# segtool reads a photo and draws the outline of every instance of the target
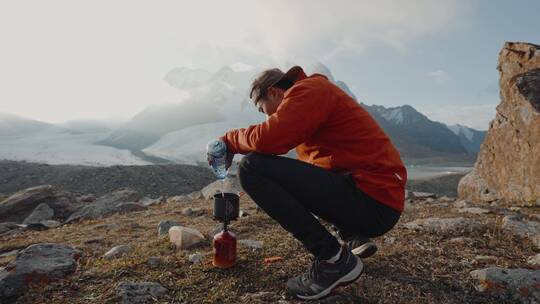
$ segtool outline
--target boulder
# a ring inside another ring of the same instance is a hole
[[[481,228],[482,226],[480,223],[472,219],[459,217],[457,218],[433,218],[419,219],[405,224],[404,227],[409,229],[426,231],[435,233],[439,233],[467,231],[472,231]]]
[[[138,304],[153,303],[161,297],[165,295],[168,291],[161,284],[153,282],[142,282],[138,283],[128,282],[120,282],[117,287],[118,295],[121,300],[120,303],[127,304]]]
[[[197,230],[192,228],[184,227],[173,226],[168,230],[170,242],[174,244],[178,249],[187,249],[202,242],[204,242],[205,238],[203,234]]]
[[[524,220],[521,217],[508,215],[503,218],[502,223],[502,228],[508,232],[523,238],[532,238],[537,235],[540,235],[540,222]]]
[[[157,227],[158,231],[158,236],[160,236],[168,234],[170,228],[174,226],[181,226],[181,224],[175,221],[165,220],[164,221],[160,221]]]
[[[55,219],[64,220],[81,205],[76,199],[74,195],[68,192],[63,192],[50,185],[43,185],[39,186],[28,188],[15,193],[0,203],[0,222],[14,222],[21,223],[32,213],[37,206],[43,203],[47,204],[50,208],[54,210]]]
[[[482,144],[473,170],[459,181],[458,192],[459,197],[475,202],[488,202],[499,199],[516,204],[535,204],[540,196],[540,129],[540,46],[526,43],[517,43],[507,42],[499,54],[498,65],[501,102],[497,107],[496,116],[490,123],[488,132]]]
[[[120,211],[126,210],[122,205],[123,203],[132,202],[136,202],[142,197],[138,192],[128,189],[121,189],[102,196],[92,203],[84,206],[72,214],[66,221],[68,223],[79,220],[88,219],[97,219],[105,217]]]
[[[48,243],[41,243],[32,245],[26,248],[19,253],[14,261],[10,262],[0,274],[0,299],[2,299],[2,303],[12,303],[27,290],[30,284],[45,285],[52,281],[61,279],[74,272],[77,267],[77,261],[82,255],[81,251],[62,244]]]
[[[490,267],[485,269],[475,270],[470,273],[472,278],[478,281],[476,287],[479,291],[501,295],[508,296],[523,303],[537,303],[540,299],[540,270],[518,269],[507,269],[496,267]]]
[[[45,203],[40,203],[33,211],[23,222],[23,224],[36,223],[47,220],[51,220],[54,216],[54,210],[51,208]]]

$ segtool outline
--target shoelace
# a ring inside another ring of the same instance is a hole
[[[312,263],[310,268],[308,272],[304,273],[303,277],[304,281],[309,280],[316,282],[318,281],[320,273],[319,270],[320,261],[319,260],[315,258]]]

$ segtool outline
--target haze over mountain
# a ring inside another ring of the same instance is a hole
[[[213,73],[203,70],[183,67],[171,69],[164,77],[164,81],[178,90],[184,98],[180,102],[149,106],[126,122],[116,127],[98,120],[73,120],[57,125],[40,122],[10,115],[0,116],[0,143],[0,158],[55,163],[64,163],[100,165],[127,164],[146,164],[166,161],[193,164],[206,162],[204,150],[207,142],[223,134],[230,129],[245,127],[262,122],[266,117],[257,111],[248,97],[249,84],[262,69],[243,64],[236,64],[224,67]],[[426,158],[436,156],[470,156],[476,153],[485,135],[485,131],[479,131],[459,125],[448,126],[430,119],[409,105],[387,108],[360,102],[374,117],[391,138],[404,158]],[[329,68],[319,62],[306,68],[306,73],[322,73],[351,96],[356,97],[344,81],[335,80]],[[294,149],[287,155],[294,156]]]

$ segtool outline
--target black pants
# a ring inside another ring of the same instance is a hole
[[[316,257],[323,259],[327,259],[339,252],[339,244],[335,237],[315,218],[313,214],[337,227],[343,234],[370,237],[380,236],[390,230],[397,222],[400,216],[399,212],[374,200],[357,188],[351,175],[339,174],[298,160],[280,156],[257,153],[248,153],[239,164],[238,175],[243,189],[255,202],[264,211],[297,239]]]

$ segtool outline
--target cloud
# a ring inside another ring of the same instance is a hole
[[[434,81],[440,84],[444,83],[448,80],[448,76],[446,72],[442,70],[437,70],[435,71],[434,71],[427,73],[427,76],[433,79],[434,79]]]
[[[225,1],[140,1],[124,0],[112,1],[100,0],[90,1],[53,0],[41,1],[5,1],[0,3],[0,34],[2,41],[0,80],[4,87],[0,92],[0,107],[5,111],[56,122],[71,118],[93,118],[119,113],[130,116],[152,103],[160,103],[163,93],[162,79],[166,72],[178,65],[213,70],[225,65],[239,62],[251,65],[273,65],[288,61],[300,64],[337,59],[346,52],[361,56],[368,48],[384,46],[402,53],[408,51],[416,39],[452,30],[468,5],[465,0],[384,0],[378,1],[361,0],[307,1],[255,1],[247,0]]]

